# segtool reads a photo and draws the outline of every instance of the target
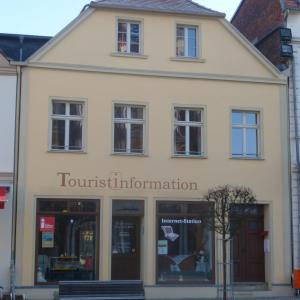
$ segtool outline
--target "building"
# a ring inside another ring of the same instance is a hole
[[[10,64],[10,61],[21,61],[29,57],[35,51],[43,45],[50,38],[46,37],[28,36],[12,34],[0,34],[0,101],[1,105],[0,116],[0,138],[1,142],[0,153],[0,234],[2,241],[0,245],[0,286],[4,288],[4,292],[8,291],[10,287],[10,278],[11,246],[12,221],[13,207],[14,153],[15,131],[15,114],[17,87],[17,67]]]
[[[255,1],[246,0],[241,2],[240,6],[232,19],[232,24],[238,28],[272,63],[289,76],[289,90],[290,142],[290,149],[291,163],[290,170],[292,197],[292,213],[293,253],[292,257],[293,261],[293,267],[296,271],[300,269],[300,188],[299,178],[300,164],[299,142],[300,138],[299,128],[300,116],[299,110],[300,100],[300,6],[300,2],[295,0],[277,1],[271,1],[263,0]]]
[[[220,275],[218,265],[220,254],[217,237],[201,221],[208,204],[202,199],[208,189],[223,184],[247,185],[256,193],[259,200],[248,220],[248,227],[233,246],[233,255],[236,260],[234,281],[247,288],[254,282],[253,296],[275,296],[291,294],[290,283],[291,265],[286,253],[290,253],[289,201],[286,78],[225,20],[224,15],[187,0],[171,0],[127,1],[105,0],[90,3],[76,19],[23,63],[19,64],[22,69],[19,173],[16,279],[19,293],[26,293],[33,299],[49,299],[57,290],[58,280],[87,280],[143,279],[147,299],[171,299],[216,298]]]

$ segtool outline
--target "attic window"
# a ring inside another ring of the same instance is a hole
[[[117,47],[117,51],[120,53],[126,53],[139,54],[140,52],[140,23],[138,22],[119,20],[118,23],[118,34]]]

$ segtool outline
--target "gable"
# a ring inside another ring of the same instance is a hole
[[[183,73],[191,75],[196,74],[212,74],[220,76],[251,77],[283,80],[284,78],[257,50],[240,35],[234,29],[225,19],[217,18],[202,18],[193,16],[176,16],[164,14],[128,11],[124,10],[98,9],[88,9],[78,18],[27,61],[32,64],[49,64],[54,67],[73,68],[71,69],[82,68],[96,70],[117,70],[124,73],[129,70],[144,72],[167,72],[171,74]],[[140,20],[143,30],[143,44],[144,54],[140,59],[129,57],[120,57],[116,55],[116,27],[118,17],[126,19]],[[192,63],[190,62],[174,61],[176,40],[176,24],[187,24],[197,26],[199,31],[201,60]]]
[[[11,66],[9,65],[9,61],[4,57],[5,56],[1,54],[1,51],[0,54],[0,68],[3,67],[7,67]]]

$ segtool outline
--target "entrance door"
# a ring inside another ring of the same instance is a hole
[[[140,279],[140,217],[129,217],[115,216],[112,220],[112,259],[111,266],[112,264],[111,280],[136,280]]]
[[[254,205],[247,217],[246,217],[244,225],[233,240],[233,249],[234,271],[234,282],[265,282],[265,270],[264,247],[264,238],[263,234],[264,228],[264,221],[263,206]]]

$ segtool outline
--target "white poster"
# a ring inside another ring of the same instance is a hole
[[[167,255],[168,253],[168,241],[166,240],[158,240],[158,255]]]

